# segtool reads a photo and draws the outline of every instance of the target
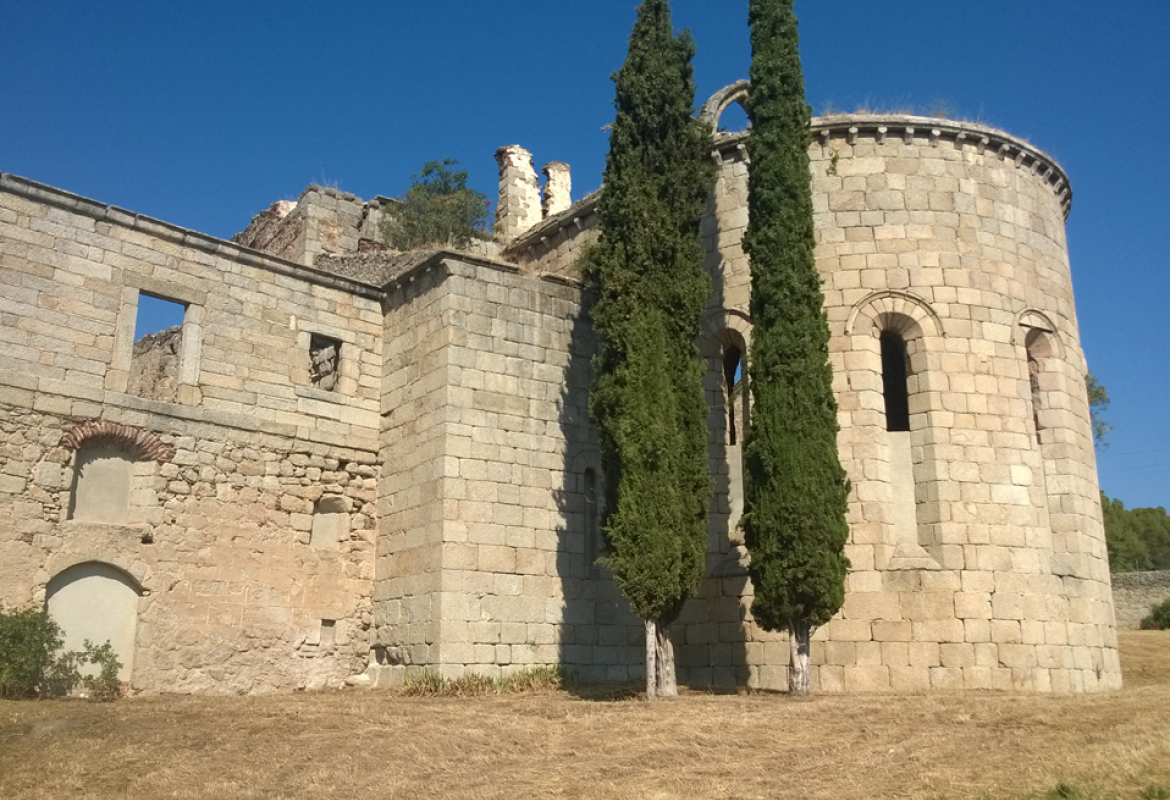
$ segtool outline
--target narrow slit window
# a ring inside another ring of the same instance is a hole
[[[738,445],[742,439],[742,421],[737,411],[737,405],[740,401],[743,389],[742,374],[742,354],[738,347],[731,345],[724,348],[723,362],[725,391],[725,405],[727,413],[728,437],[727,441],[729,445]]]
[[[885,332],[880,337],[881,347],[883,390],[885,405],[887,431],[910,431],[910,424],[907,378],[909,373],[907,348],[904,339],[897,333]]]
[[[1045,345],[1044,333],[1036,329],[1032,329],[1026,335],[1025,344],[1030,391],[1031,407],[1034,424],[1035,436],[1038,444],[1042,441],[1041,431],[1045,429],[1042,423],[1043,397],[1040,383],[1040,377],[1042,370],[1037,351]]]
[[[184,319],[187,309],[186,304],[140,292],[135,327],[135,340],[133,345],[127,389],[128,393],[155,400],[174,402],[178,400]]]
[[[339,377],[341,341],[324,336],[313,334],[310,338],[310,380],[313,387],[319,389],[327,391],[336,391]]]
[[[593,469],[586,469],[583,476],[584,484],[584,563],[587,576],[594,569],[601,550],[600,543],[601,538],[597,492],[597,483],[596,474]]]

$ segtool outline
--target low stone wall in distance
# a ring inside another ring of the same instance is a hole
[[[1149,615],[1151,607],[1166,600],[1170,600],[1170,570],[1158,571],[1118,573],[1111,576],[1117,628],[1121,630],[1139,628],[1141,620]]]

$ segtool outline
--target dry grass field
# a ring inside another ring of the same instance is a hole
[[[1166,800],[1170,793],[1170,632],[1126,632],[1120,640],[1127,687],[1119,693],[1079,696],[1042,696],[997,693],[915,696],[819,696],[799,702],[777,694],[722,696],[692,693],[676,701],[650,705],[635,699],[586,699],[554,691],[500,697],[422,698],[359,691],[246,698],[151,697],[104,704],[81,701],[0,701],[0,797],[34,800],[121,798],[297,799],[302,798],[834,798],[1042,798]]]

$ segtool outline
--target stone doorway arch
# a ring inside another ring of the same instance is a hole
[[[46,594],[46,607],[50,616],[62,628],[65,650],[82,650],[86,639],[99,645],[109,640],[122,666],[118,676],[120,681],[129,683],[133,670],[137,629],[139,599],[143,590],[131,576],[118,568],[106,563],[91,561],[72,566],[59,573],[48,582]]]

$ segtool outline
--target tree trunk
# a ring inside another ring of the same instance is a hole
[[[657,627],[657,692],[659,696],[668,697],[677,697],[678,693],[673,645],[669,637],[669,627],[660,621]]]
[[[810,683],[810,671],[809,660],[811,631],[812,627],[807,619],[790,619],[789,632],[790,649],[789,692],[790,696],[804,696],[809,693]]]
[[[657,642],[656,621],[651,619],[644,621],[646,631],[645,646],[646,674],[646,696],[648,701],[656,700],[657,672],[656,662]]]

